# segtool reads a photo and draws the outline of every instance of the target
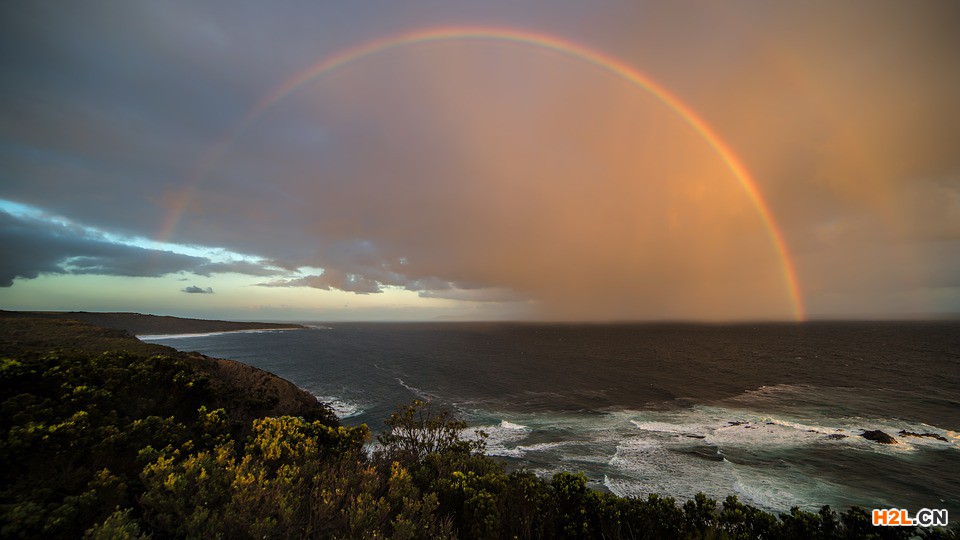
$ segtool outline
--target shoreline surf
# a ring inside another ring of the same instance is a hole
[[[136,338],[146,342],[172,339],[197,338],[231,334],[248,334],[271,333],[305,330],[309,328],[269,328],[253,329],[231,330],[200,333],[180,333],[147,335],[135,335]]]

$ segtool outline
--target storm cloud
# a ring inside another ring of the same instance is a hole
[[[240,273],[266,288],[308,287],[374,296],[390,288],[417,291],[422,298],[474,302],[531,302],[541,317],[566,319],[789,318],[793,311],[784,265],[794,264],[803,301],[813,315],[958,311],[960,254],[960,71],[957,4],[877,2],[718,5],[699,1],[672,3],[488,2],[481,7],[424,1],[363,5],[149,2],[73,4],[11,3],[0,8],[0,75],[5,114],[0,117],[0,198],[29,204],[104,232],[249,253],[260,262],[229,262],[113,243],[79,228],[0,214],[0,286],[46,274],[164,275]],[[780,229],[789,260],[781,259],[759,209],[715,146],[664,103],[609,71],[552,50],[501,41],[466,40],[413,44],[366,57],[305,84],[235,132],[249,111],[284,83],[324,57],[384,36],[450,24],[507,27],[577,42],[643,71],[694,109],[755,177],[756,190]]]
[[[208,276],[215,273],[236,272],[254,275],[277,275],[284,272],[245,262],[235,263],[216,263],[207,258],[119,243],[75,225],[0,212],[0,243],[3,247],[4,255],[0,260],[0,287],[11,287],[17,278],[32,279],[44,274],[102,275],[136,277],[154,277],[183,272]]]
[[[357,274],[349,274],[335,270],[329,270],[319,275],[311,275],[292,279],[280,280],[257,284],[266,287],[308,287],[325,290],[336,289],[361,294],[382,293],[382,283]]]

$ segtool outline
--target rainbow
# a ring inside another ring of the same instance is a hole
[[[417,44],[450,40],[470,40],[503,42],[549,50],[570,58],[587,63],[624,80],[651,94],[680,117],[709,144],[737,179],[758,213],[778,256],[795,321],[804,320],[804,309],[797,275],[782,234],[775,221],[753,178],[738,157],[710,126],[682,101],[656,82],[624,62],[601,52],[553,36],[512,29],[473,27],[445,27],[398,34],[364,43],[326,57],[277,86],[252,107],[236,125],[201,161],[193,176],[194,182],[177,196],[159,234],[161,240],[166,240],[172,235],[184,211],[202,180],[222,158],[237,138],[266,111],[307,84],[346,65],[395,48]]]

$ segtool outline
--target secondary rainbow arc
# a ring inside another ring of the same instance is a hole
[[[445,27],[410,32],[370,41],[323,58],[277,86],[254,105],[225,137],[207,153],[193,174],[194,182],[175,200],[159,234],[161,240],[169,240],[201,181],[223,157],[237,138],[267,110],[312,81],[337,69],[370,56],[396,48],[415,44],[447,40],[478,40],[506,42],[546,49],[589,64],[623,79],[652,95],[673,111],[707,142],[737,179],[761,218],[779,260],[794,319],[801,322],[804,318],[804,308],[796,271],[782,234],[774,219],[769,206],[763,198],[754,179],[739,158],[711,127],[688,106],[665,88],[628,64],[604,53],[554,36],[512,29],[473,27]]]

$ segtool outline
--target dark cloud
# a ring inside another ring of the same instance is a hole
[[[155,277],[182,272],[190,272],[200,275],[210,275],[214,273],[236,272],[259,276],[276,275],[285,273],[251,263],[215,263],[206,258],[118,243],[74,225],[14,215],[0,211],[0,244],[3,248],[4,256],[0,261],[0,287],[11,287],[16,278],[32,279],[42,274],[85,274],[142,277]]]
[[[383,293],[383,284],[379,282],[357,274],[350,274],[330,269],[319,275],[313,275],[292,279],[277,280],[257,285],[267,287],[307,287],[325,290],[330,290],[334,289],[362,294]]]
[[[386,285],[398,286],[411,291],[418,291],[420,298],[434,298],[473,302],[513,302],[530,300],[510,290],[501,288],[472,287],[455,284],[435,278],[412,280],[404,280],[400,274],[379,272],[380,277],[386,279],[379,281],[355,274],[348,274],[332,269],[321,274],[289,279],[283,279],[257,284],[266,287],[307,287],[325,290],[341,290],[360,294],[381,293]]]
[[[214,292],[211,287],[202,288],[198,286],[189,286],[181,290],[185,293],[200,294],[213,294]]]

